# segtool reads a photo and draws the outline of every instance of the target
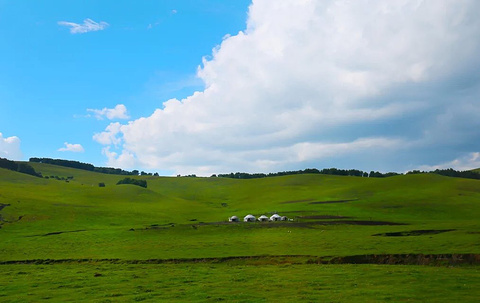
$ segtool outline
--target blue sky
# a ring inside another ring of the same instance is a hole
[[[129,116],[133,118],[148,115],[168,98],[189,96],[193,91],[202,89],[203,83],[194,76],[203,56],[211,55],[212,49],[221,42],[224,35],[233,34],[244,28],[249,1],[243,1],[69,1],[8,1],[0,0],[0,61],[0,131],[4,137],[17,136],[21,141],[22,160],[37,156],[68,158],[91,162],[100,165],[106,164],[100,145],[92,140],[92,135],[108,125],[109,119],[99,120],[86,117],[88,109],[114,108],[118,104],[127,105]],[[69,28],[58,24],[62,20],[81,24],[88,18],[98,22],[104,21],[109,24],[104,30],[79,34],[71,34]],[[82,145],[84,152],[75,154],[57,151],[65,142]]]
[[[106,166],[155,171],[165,174],[190,174],[205,175],[235,171],[260,172],[332,167],[387,171],[445,168],[467,169],[480,167],[480,34],[479,1],[470,0],[429,2],[412,0],[372,1],[315,0],[293,1],[200,1],[0,1],[0,157],[23,160],[33,157],[64,158]]]

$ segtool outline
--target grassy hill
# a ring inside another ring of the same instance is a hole
[[[340,256],[391,254],[480,254],[480,181],[429,174],[405,175],[387,178],[369,178],[317,175],[300,175],[244,180],[221,178],[162,177],[144,176],[133,177],[148,181],[148,188],[131,185],[115,185],[126,176],[104,174],[40,163],[30,163],[36,171],[49,178],[38,178],[0,168],[0,262],[27,260],[66,259],[74,260],[111,259],[134,262],[149,260],[248,257],[261,256],[250,263],[242,260],[214,266],[215,278],[222,279],[221,270],[239,266],[239,279],[244,279],[249,267],[255,265],[265,269],[271,264],[292,263],[303,263],[314,258],[327,259]],[[241,217],[250,213],[257,216],[275,213],[288,216],[294,221],[263,223],[227,223],[228,217],[234,215]],[[477,266],[457,275],[472,275],[467,284],[480,279]],[[360,275],[368,271],[369,266],[353,269],[344,264],[338,269],[355,272]],[[297,267],[291,265],[281,269],[294,275],[301,275]],[[1,265],[6,272],[16,273],[20,265]],[[312,295],[305,300],[336,298]],[[190,265],[181,264],[175,267],[170,269],[181,271]],[[113,274],[119,265],[105,264]],[[303,265],[301,272],[310,272],[313,266]],[[27,267],[19,271],[36,273],[35,268]],[[196,265],[193,269],[203,272],[205,265]],[[58,268],[46,267],[52,271],[51,280]],[[133,271],[147,269],[140,267],[131,267]],[[51,272],[44,268],[45,278]],[[13,285],[9,293],[16,294]],[[438,274],[453,275],[450,271]],[[284,296],[298,295],[298,291]],[[379,267],[378,272],[389,271]],[[128,302],[132,297],[124,296]],[[340,300],[348,301],[348,296]]]

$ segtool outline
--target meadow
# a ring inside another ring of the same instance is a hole
[[[18,302],[47,300],[115,302],[122,301],[235,301],[239,302],[300,301],[362,302],[383,301],[448,301],[475,302],[479,295],[480,269],[477,262],[480,247],[480,181],[429,174],[406,175],[384,178],[370,178],[322,175],[297,175],[244,180],[221,178],[165,177],[142,176],[134,177],[148,182],[147,188],[131,185],[116,185],[124,176],[103,174],[41,163],[30,163],[37,171],[50,178],[40,178],[0,169],[0,302]],[[326,264],[362,255],[383,256],[431,256],[424,265]],[[268,216],[276,212],[293,220],[284,222],[229,223],[227,218],[235,214],[241,218],[248,214]],[[429,260],[452,254],[458,256],[469,253],[477,261],[469,263]]]

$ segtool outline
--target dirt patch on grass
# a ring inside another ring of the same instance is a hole
[[[75,230],[73,231],[64,231],[52,232],[44,234],[36,235],[27,236],[27,237],[31,237],[46,236],[57,235],[65,233],[71,233],[84,232],[88,230]]]
[[[424,265],[447,266],[451,266],[465,264],[471,265],[480,264],[480,254],[385,254],[375,255],[369,254],[371,255],[361,255],[351,256],[335,257],[327,261],[323,259],[319,262],[322,264],[373,264],[396,265]],[[318,263],[313,260],[313,263]]]
[[[266,222],[245,222],[241,221],[235,222],[224,221],[221,221],[217,222],[200,222],[197,224],[195,224],[195,226],[199,226],[216,225],[230,225],[241,224],[245,224],[249,223],[251,224],[255,224],[259,223],[259,224],[264,223]]]
[[[121,264],[171,264],[194,263],[228,263],[248,265],[256,265],[267,264],[271,265],[286,264],[371,264],[394,265],[424,265],[445,266],[468,265],[476,265],[480,264],[480,254],[475,254],[472,253],[468,254],[375,254],[330,257],[322,257],[307,255],[274,255],[240,256],[201,258],[156,259],[136,260],[108,259],[44,259],[22,260],[0,261],[0,265],[15,264]]]
[[[319,201],[307,203],[310,204],[328,204],[341,203],[345,203],[354,201],[358,201],[360,199],[347,199],[343,200],[335,200]]]
[[[95,207],[97,206],[89,205],[80,205],[76,204],[60,203],[56,203],[52,205],[56,206],[71,207],[90,208]]]
[[[268,228],[291,227],[312,228],[318,225],[357,225],[370,226],[393,225],[408,225],[404,223],[400,223],[384,221],[358,220],[332,220],[328,221],[318,221],[296,222],[286,221],[264,222],[224,222],[226,221],[218,222],[203,222],[195,225],[197,226],[216,225],[221,225],[238,224],[246,226],[250,228]]]
[[[404,223],[400,223],[384,221],[361,220],[333,220],[331,221],[324,221],[302,222],[292,222],[291,224],[297,225],[301,227],[301,226],[306,225],[304,226],[321,225],[355,225],[372,226],[393,225],[407,225]]]
[[[448,229],[444,230],[418,230],[404,231],[398,232],[382,233],[371,235],[374,236],[382,236],[391,237],[408,236],[412,236],[431,235],[438,234],[446,232],[455,231],[455,229]]]
[[[308,210],[294,210],[292,211],[283,211],[280,213],[285,214],[290,214],[305,213],[313,213],[316,211]]]
[[[282,202],[278,203],[280,204],[290,204],[299,203],[312,201],[314,199],[303,199],[301,200],[294,200]]]
[[[4,204],[0,203],[0,211],[4,209],[2,208],[4,208],[11,205],[9,204]]]
[[[17,218],[19,219],[13,220],[5,220],[0,213],[0,225],[4,224],[5,223],[14,223],[19,221],[26,215],[22,215]],[[1,229],[1,225],[0,227]]]
[[[326,215],[312,215],[308,216],[298,216],[299,219],[348,219],[353,217],[344,216]]]
[[[151,230],[165,230],[176,226],[176,223],[168,223],[164,224],[151,224],[151,225],[144,228],[138,228],[136,229],[132,228],[128,230],[133,231]]]

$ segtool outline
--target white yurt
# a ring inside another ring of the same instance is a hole
[[[281,216],[280,220],[283,221],[288,221],[288,217],[284,216]]]
[[[281,216],[277,214],[273,214],[270,218],[270,221],[279,221],[281,220]]]
[[[267,216],[263,215],[259,217],[258,220],[259,221],[264,222],[269,220],[269,218]]]
[[[229,218],[229,222],[239,222],[239,218],[236,216],[232,216]]]
[[[244,222],[255,222],[256,220],[255,216],[254,216],[250,214],[244,217]]]

